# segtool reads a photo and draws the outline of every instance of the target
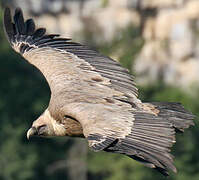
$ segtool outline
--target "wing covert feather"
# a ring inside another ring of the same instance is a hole
[[[118,102],[120,105],[101,102],[103,103],[98,102],[98,104],[85,103],[73,103],[65,105],[62,109],[64,113],[78,120],[82,126],[84,135],[87,139],[91,148],[96,151],[102,150],[112,143],[117,139],[124,138],[130,133],[133,126],[134,120],[134,116],[132,112],[132,108],[129,104]],[[98,137],[98,139],[95,138]]]

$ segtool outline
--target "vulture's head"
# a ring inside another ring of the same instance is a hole
[[[44,113],[36,120],[33,122],[32,126],[27,132],[27,136],[28,140],[31,136],[60,136],[65,135],[65,133],[66,129],[53,118],[50,114],[48,109],[46,109]]]

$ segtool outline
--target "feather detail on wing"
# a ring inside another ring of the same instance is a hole
[[[98,151],[103,150],[114,141],[119,138],[125,138],[126,135],[130,134],[134,123],[134,117],[131,105],[119,101],[117,102],[113,103],[103,103],[103,102],[95,104],[96,103],[85,103],[83,102],[67,104],[63,107],[61,111],[70,116],[71,116],[79,121],[83,128],[83,132],[89,143],[89,145],[94,151]]]
[[[138,92],[132,77],[129,73],[127,69],[121,67],[119,63],[115,61],[108,57],[102,55],[86,46],[73,42],[66,38],[59,38],[57,34],[46,35],[46,29],[44,28],[35,29],[35,25],[33,19],[28,19],[25,23],[21,9],[16,9],[14,17],[14,23],[11,16],[10,9],[6,8],[4,16],[4,28],[11,46],[19,53],[25,57],[29,62],[37,67],[44,75],[51,87],[52,76],[55,75],[68,74],[67,69],[70,65],[65,65],[69,62],[71,67],[70,70],[71,74],[75,65],[76,70],[80,72],[86,71],[94,74],[97,76],[93,77],[91,81],[99,83],[105,80],[107,81],[106,86],[120,92],[124,94],[123,100],[124,100],[128,103],[135,105],[137,100],[137,96]],[[80,78],[82,74],[77,72]],[[50,68],[46,66],[51,66],[51,70]],[[56,68],[53,71],[52,68]],[[51,76],[51,79],[48,77]]]

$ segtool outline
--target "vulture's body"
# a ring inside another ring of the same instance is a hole
[[[33,122],[32,128],[28,131],[27,136],[37,135],[46,136],[71,136],[84,137],[88,140],[90,148],[96,151],[101,150],[123,154],[141,162],[147,166],[158,170],[167,176],[169,169],[176,172],[176,168],[173,164],[173,159],[169,149],[175,141],[175,131],[182,131],[192,125],[194,116],[183,108],[179,103],[143,103],[137,98],[138,92],[132,77],[125,68],[121,67],[119,63],[83,45],[72,42],[68,39],[60,38],[56,34],[45,35],[45,29],[41,28],[36,30],[32,18],[24,22],[23,15],[21,9],[16,9],[13,21],[9,9],[6,9],[4,17],[4,28],[11,46],[26,59],[29,63],[34,65],[42,72],[49,84],[51,91],[51,99],[48,107],[42,115],[37,120]]]

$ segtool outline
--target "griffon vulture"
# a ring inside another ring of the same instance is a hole
[[[163,174],[168,176],[168,170],[177,171],[173,163],[173,158],[170,153],[170,148],[175,142],[175,132],[182,132],[191,125],[194,125],[193,121],[194,117],[191,113],[185,110],[181,104],[177,103],[162,102],[144,103],[138,99],[138,93],[133,79],[126,68],[121,67],[119,63],[108,57],[104,56],[84,45],[73,42],[69,39],[65,38],[61,38],[56,34],[46,34],[46,28],[40,28],[36,29],[33,19],[24,20],[22,10],[17,8],[12,19],[10,9],[6,7],[4,15],[4,28],[8,39],[13,49],[20,54],[31,64],[38,68],[45,77],[50,87],[51,93],[51,97],[48,108],[44,112],[38,119],[33,122],[32,126],[27,133],[27,138],[34,135],[41,136],[69,136],[84,137],[88,142],[90,148],[95,151],[103,151],[123,154],[140,162],[149,167],[157,170]]]

